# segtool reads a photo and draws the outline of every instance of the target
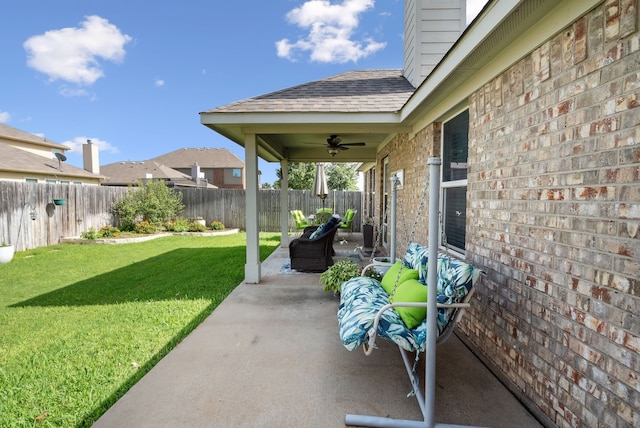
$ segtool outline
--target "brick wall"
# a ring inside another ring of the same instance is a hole
[[[640,47],[637,0],[606,1],[474,92],[469,99],[470,116],[466,259],[486,272],[470,310],[459,326],[469,341],[517,388],[559,427],[640,427],[640,107]],[[414,135],[400,134],[379,152],[376,168],[378,219],[382,209],[382,160],[389,155],[390,171],[404,168],[405,186],[399,193],[397,255],[406,249],[409,233],[415,233],[413,241],[428,243],[427,206],[417,218],[417,209],[427,189],[427,157],[440,155],[441,123],[433,123]]]
[[[470,313],[461,325],[464,331],[483,353],[560,427],[594,426],[640,426],[640,141],[640,39],[637,29],[637,0],[618,0],[606,1],[470,96],[470,110],[467,257],[487,272]]]
[[[403,189],[398,191],[397,214],[397,228],[396,241],[397,255],[401,257],[409,242],[428,242],[428,180],[429,172],[427,164],[428,158],[440,156],[441,146],[441,123],[433,123],[411,138],[406,134],[400,134],[379,152],[376,168],[377,191],[376,212],[376,218],[380,218],[383,211],[383,159],[388,156],[390,173],[403,169],[404,177]]]

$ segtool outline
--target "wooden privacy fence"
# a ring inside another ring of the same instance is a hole
[[[120,225],[111,211],[112,204],[132,189],[122,187],[10,182],[0,181],[0,242],[13,243],[18,251],[59,243],[62,237],[77,236],[93,227],[97,229],[105,225]],[[220,221],[228,228],[245,228],[245,191],[228,189],[178,189],[183,195],[184,210],[180,215],[188,218],[203,217],[209,225],[213,221]],[[280,230],[280,191],[264,189],[259,192],[259,223],[261,231],[276,232]],[[358,211],[353,224],[354,232],[361,229],[362,195],[360,191],[330,191],[323,204],[337,214],[343,215],[348,207]],[[309,190],[290,190],[288,211],[300,208],[307,216],[323,206],[322,201]],[[64,199],[64,205],[54,205],[54,199]],[[292,217],[288,215],[289,226],[293,226]],[[35,220],[30,219],[32,211],[35,215]]]

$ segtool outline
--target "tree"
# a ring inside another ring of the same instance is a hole
[[[288,189],[305,190],[312,189],[315,176],[315,170],[316,168],[315,163],[308,163],[290,162],[287,167],[288,175]],[[281,188],[282,171],[280,167],[276,172],[278,178],[274,183],[274,188],[279,189]]]
[[[325,171],[327,178],[327,183],[330,190],[357,190],[357,178],[356,163],[325,163]],[[312,189],[316,170],[316,163],[304,163],[292,162],[288,164],[289,189],[304,190],[308,190]],[[281,169],[277,169],[276,173],[278,178],[274,184],[275,189],[281,189]]]
[[[150,180],[144,181],[140,180],[138,183],[138,188],[131,190],[124,195],[124,197],[115,203],[112,208],[114,212],[120,219],[123,230],[133,230],[136,223],[142,220],[147,221],[152,225],[159,228],[165,221],[174,219],[180,211],[184,209],[182,202],[182,193],[168,188],[163,181],[157,180]]]
[[[333,190],[357,190],[357,170],[356,172],[357,164],[355,163],[330,163],[326,165],[325,171],[326,171],[328,187]]]

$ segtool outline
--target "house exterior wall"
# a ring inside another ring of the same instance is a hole
[[[485,272],[471,307],[459,325],[466,338],[500,374],[558,427],[640,426],[640,180],[640,38],[637,0],[608,0],[523,57],[499,75],[476,89],[467,100],[470,115],[467,206],[466,259]],[[418,218],[415,214],[427,189],[427,157],[440,155],[441,122],[432,122],[414,135],[400,134],[378,153],[376,188],[382,189],[382,159],[389,156],[389,171],[404,169],[404,186],[399,192],[397,252],[404,250],[412,233],[414,241],[428,243],[426,205]],[[381,217],[383,198],[378,197],[377,216]]]
[[[204,177],[208,183],[212,184],[222,189],[245,189],[245,168],[209,168],[201,167],[200,169],[201,173],[204,173]],[[241,169],[241,177],[233,177],[232,170],[235,169]],[[191,170],[184,168],[174,168],[177,170],[186,174],[191,175]]]
[[[428,76],[449,49],[456,41],[466,26],[466,1],[460,0],[405,0],[404,18],[405,28],[404,33],[406,37],[404,52],[405,76],[416,88]]]
[[[637,1],[608,1],[575,22],[472,95],[470,99],[468,238],[468,257],[489,274],[463,327],[471,340],[559,426],[640,426],[640,319],[640,108],[640,39],[637,29]]]
[[[384,208],[385,200],[383,193],[384,186],[383,167],[383,160],[388,157],[390,173],[403,169],[404,181],[402,189],[397,192],[397,231],[396,236],[397,250],[396,255],[401,256],[410,242],[428,242],[428,230],[426,226],[428,222],[428,180],[429,172],[427,166],[428,157],[440,156],[441,123],[433,123],[411,138],[406,134],[399,135],[379,152],[378,161],[376,165],[376,188],[378,189],[376,201],[376,218],[390,217],[390,213]]]
[[[217,168],[212,170],[212,176],[213,180],[212,184],[216,185],[218,188],[239,189],[245,189],[244,180],[245,169],[242,167],[241,172],[242,177],[232,177],[232,168]]]

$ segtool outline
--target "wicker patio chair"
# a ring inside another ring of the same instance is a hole
[[[321,234],[317,236],[313,233],[322,226],[311,226],[306,228],[302,236],[291,241],[289,245],[290,260],[292,269],[301,271],[318,272],[324,272],[329,266],[333,265],[333,256],[335,252],[333,248],[333,241],[339,226],[339,222],[337,222]]]

